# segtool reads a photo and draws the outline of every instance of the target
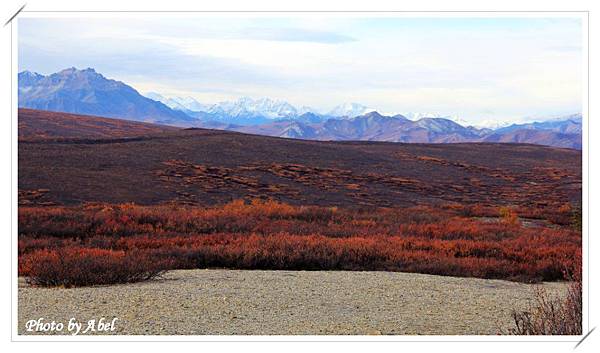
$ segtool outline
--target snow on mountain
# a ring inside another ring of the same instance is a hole
[[[154,92],[148,92],[143,95],[146,97],[162,103],[173,109],[184,111],[198,112],[199,111],[205,111],[211,106],[202,104],[193,98],[191,97],[179,97],[175,96],[171,97],[166,97],[158,93]]]
[[[337,106],[327,113],[327,115],[335,117],[349,117],[351,118],[365,114],[376,110],[377,109],[370,108],[361,104],[357,103],[344,103]]]
[[[186,109],[190,111],[204,111],[210,106],[201,103],[191,97],[173,97],[170,99]]]
[[[511,122],[503,120],[491,119],[487,119],[485,120],[477,121],[477,122],[470,124],[473,126],[478,128],[497,129],[505,127],[510,125],[512,123]]]
[[[308,113],[319,115],[321,115],[322,112],[318,109],[313,108],[308,106],[302,106],[296,109],[297,111],[298,116]]]
[[[81,70],[69,68],[47,76],[27,71],[18,74],[18,97],[19,107],[126,119],[186,127],[206,127],[292,138],[332,140],[353,140],[442,143],[453,142],[516,142],[535,143],[562,147],[581,148],[582,114],[575,114],[549,117],[535,121],[530,118],[523,118],[510,124],[496,120],[480,120],[472,124],[458,117],[430,113],[382,114],[369,107],[356,103],[345,103],[336,107],[327,114],[323,114],[310,107],[297,108],[285,101],[279,99],[242,97],[236,100],[205,105],[190,97],[165,96],[152,92],[141,95],[132,87],[122,82],[106,78],[91,68]]]
[[[466,128],[458,124],[451,120],[442,118],[432,118],[428,117],[426,118],[422,118],[416,121],[415,125],[419,127],[424,128],[432,132],[437,133],[453,132],[457,130],[462,130]]]
[[[582,114],[572,114],[565,116],[559,117],[544,121],[536,121],[527,123],[513,124],[494,130],[500,133],[504,133],[519,130],[545,130],[569,134],[582,134]]]
[[[162,103],[173,109],[181,110],[185,110],[185,107],[182,106],[175,101],[169,98],[163,96],[157,93],[152,92],[148,92],[144,94],[144,96],[151,99]]]
[[[424,112],[410,112],[403,115],[410,120],[416,121],[421,119],[426,118],[445,119],[454,121],[461,124],[467,122],[455,115],[445,115],[436,113],[428,112],[422,113]]]
[[[234,101],[227,101],[218,103],[211,106],[206,110],[207,113],[231,116],[235,118],[246,117],[252,118],[259,117],[263,117],[269,119],[277,119],[290,117],[299,115],[296,108],[287,102],[280,100],[275,100],[268,98],[253,99],[249,97],[242,97]]]
[[[436,113],[426,112],[407,112],[409,113],[404,113],[403,115],[410,120],[416,121],[421,119],[424,118],[448,118],[448,116],[441,115]]]
[[[425,113],[412,112],[404,114],[409,120],[417,121],[424,118],[428,118],[443,119],[450,120],[459,124],[465,127],[471,126],[475,128],[484,129],[496,129],[508,126],[512,122],[494,119],[482,120],[475,120],[477,121],[463,119],[457,115],[446,115],[434,113]]]

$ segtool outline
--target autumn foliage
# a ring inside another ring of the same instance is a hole
[[[423,206],[408,208],[345,208],[306,206],[293,206],[273,201],[235,201],[225,205],[206,208],[177,206],[91,205],[76,207],[19,207],[19,273],[35,284],[47,286],[64,285],[69,286],[131,282],[152,278],[167,269],[217,268],[312,270],[380,270],[413,272],[442,275],[505,279],[529,282],[563,280],[577,271],[576,260],[581,257],[581,232],[568,224],[573,209],[567,207],[535,213],[531,210],[477,206],[444,205],[439,207]]]
[[[29,282],[35,285],[50,286],[82,286],[92,284],[109,284],[135,282],[156,278],[168,268],[168,261],[156,261],[144,253],[135,251],[127,252],[120,250],[114,250],[94,248],[66,247],[65,248],[36,250],[21,261],[20,268],[22,274],[28,276]]]

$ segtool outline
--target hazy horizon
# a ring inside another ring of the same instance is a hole
[[[578,18],[445,18],[342,17],[336,16],[256,17],[142,18],[19,18],[19,71],[27,70],[46,75],[73,66],[80,69],[91,67],[108,78],[126,82],[141,93],[154,92],[167,96],[189,96],[205,104],[236,99],[243,96],[284,100],[298,107],[307,106],[326,112],[342,102],[358,102],[383,113],[434,113],[441,116],[456,116],[473,125],[487,121],[522,121],[527,117],[545,117],[582,112],[582,24]]]

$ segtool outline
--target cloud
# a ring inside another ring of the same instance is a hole
[[[333,32],[323,31],[309,30],[297,28],[256,28],[248,28],[244,30],[244,34],[240,38],[252,39],[259,40],[278,41],[303,42],[309,42],[329,44],[334,44],[358,41],[355,38],[345,35]]]
[[[326,110],[343,101],[357,101],[387,112],[430,111],[446,115],[459,115],[465,119],[500,119],[581,109],[582,29],[578,21],[542,21],[531,19],[480,19],[476,21],[388,18],[352,19],[319,17],[301,20],[273,17],[266,18],[248,17],[222,18],[206,16],[200,20],[196,18],[97,18],[89,20],[67,18],[19,18],[19,68],[47,74],[68,67],[92,67],[106,76],[126,82],[141,90],[190,95],[206,103],[247,95],[255,97],[267,96]]]
[[[547,47],[548,52],[549,51],[558,52],[581,52],[583,48],[582,47],[581,45],[561,45],[559,46],[555,46]]]

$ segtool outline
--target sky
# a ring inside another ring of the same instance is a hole
[[[207,105],[244,96],[285,100],[296,106],[309,106],[324,112],[343,102],[357,102],[388,114],[416,112],[456,116],[469,123],[517,121],[581,112],[583,56],[582,45],[582,24],[579,18],[441,17],[422,18],[389,16],[353,17],[334,15],[230,15],[220,14],[168,17],[163,14],[159,16],[72,18],[20,18],[18,23],[19,71],[28,70],[47,75],[69,67],[92,68],[109,78],[125,82],[141,92],[155,92],[168,96],[190,96]]]

